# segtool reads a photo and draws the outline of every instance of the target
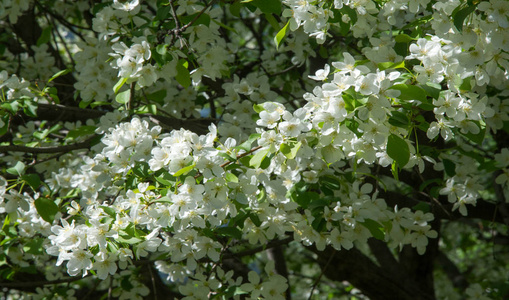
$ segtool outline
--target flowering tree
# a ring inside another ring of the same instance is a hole
[[[6,298],[63,299],[233,299],[319,299],[349,297],[380,299],[483,299],[508,297],[509,149],[509,2],[502,0],[156,0],[71,1],[53,0],[9,0],[0,2],[0,225],[0,286]]]

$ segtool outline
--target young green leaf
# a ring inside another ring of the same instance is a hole
[[[37,211],[43,220],[47,221],[48,223],[52,223],[54,219],[56,214],[60,211],[59,210],[58,206],[54,203],[54,201],[48,198],[41,197],[37,199],[36,199],[34,203]]]
[[[190,87],[191,83],[190,73],[187,67],[188,63],[186,60],[182,59],[178,61],[177,68],[177,73],[176,78],[177,82],[185,88]]]
[[[426,102],[426,93],[424,89],[420,87],[413,85],[403,84],[399,84],[391,87],[390,89],[398,90],[401,92],[400,96],[396,97],[402,100],[418,100],[422,102]]]
[[[292,159],[295,158],[297,153],[300,148],[302,143],[300,142],[296,142],[298,143],[290,143],[286,144],[286,143],[281,144],[280,149],[281,153],[283,153],[288,159]]]
[[[19,161],[12,167],[7,169],[6,172],[13,175],[19,176],[24,174],[25,168],[26,167],[24,163],[20,161]]]
[[[405,140],[396,135],[392,134],[388,137],[387,148],[387,153],[393,160],[397,162],[400,167],[404,167],[408,163],[410,156],[409,147]]]
[[[118,94],[117,94],[115,98],[116,102],[123,104],[124,104],[128,103],[131,95],[131,91],[130,90],[126,90],[122,92]]]
[[[50,25],[42,30],[41,36],[39,37],[36,43],[37,48],[38,47],[49,42],[50,41],[52,28]]]
[[[129,78],[120,78],[116,84],[114,85],[113,90],[115,94],[117,94],[121,87],[125,84],[128,79]]]
[[[243,1],[243,3],[249,3],[255,6],[261,10],[264,13],[270,14],[271,13],[278,15],[280,15],[282,6],[280,0],[251,0],[249,1]]]
[[[48,83],[59,77],[64,75],[72,71],[70,70],[72,69],[64,69],[66,70],[62,70],[53,75],[48,81]]]
[[[21,175],[21,179],[28,183],[33,190],[37,190],[41,184],[40,176],[34,173],[32,174],[26,174],[22,176]]]
[[[364,222],[358,222],[362,225],[368,229],[373,237],[379,240],[384,241],[384,235],[385,237],[384,230],[384,226],[379,223],[371,219],[365,219]]]
[[[195,164],[194,164],[187,166],[181,169],[174,174],[172,175],[175,177],[182,176],[180,175],[185,175],[191,171],[195,166]]]
[[[477,6],[477,4],[473,5],[470,5],[464,8],[459,10],[455,13],[453,11],[453,15],[452,17],[454,25],[459,32],[462,32],[463,26],[465,20],[470,14],[474,12]]]
[[[281,43],[286,36],[289,26],[290,21],[288,21],[286,25],[280,30],[274,38],[274,41],[276,45],[276,49],[278,50]]]
[[[250,166],[255,168],[259,168],[262,162],[269,152],[269,149],[261,149],[254,154],[250,161]]]

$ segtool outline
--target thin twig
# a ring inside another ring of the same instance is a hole
[[[214,0],[212,0],[201,10],[195,18],[188,23],[181,27],[178,31],[179,33],[184,31],[189,27],[194,24],[203,13],[216,1]]]
[[[111,300],[112,298],[112,292],[113,280],[113,276],[110,276],[110,281],[108,289],[108,300]]]
[[[157,291],[156,287],[155,280],[152,268],[151,266],[146,266],[148,267],[151,279],[152,286],[154,298],[154,300],[156,300],[158,299],[157,295]]]
[[[133,106],[135,90],[135,87],[136,83],[134,82],[133,81],[130,85],[130,95],[129,100],[127,104],[127,110],[131,110],[131,109]]]
[[[262,148],[262,146],[257,146],[246,152],[236,156],[236,160],[237,160],[250,154]],[[219,166],[223,168],[225,167],[232,163],[232,161],[228,161]]]
[[[326,269],[328,267],[332,260],[336,252],[335,248],[334,250],[329,258],[327,262],[321,271],[320,275],[319,276],[314,283],[311,290],[308,300],[311,300],[313,295],[314,291],[316,288],[322,277],[323,276]]]

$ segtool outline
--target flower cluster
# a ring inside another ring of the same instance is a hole
[[[123,78],[128,78],[132,80],[137,80],[138,85],[141,87],[149,86],[153,84],[158,78],[155,67],[150,64],[143,64],[151,59],[151,52],[150,47],[145,38],[133,38],[131,47],[128,47],[122,42],[112,45],[112,49],[116,52],[109,54],[116,59],[113,67],[119,69],[118,77]]]

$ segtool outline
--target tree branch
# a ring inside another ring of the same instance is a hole
[[[286,262],[286,260],[283,249],[281,245],[277,245],[277,246],[267,250],[268,258],[273,261],[274,261],[275,267],[276,272],[287,279],[288,287],[288,291],[291,291],[291,289],[288,270]],[[286,295],[286,300],[291,300],[291,292],[287,292]]]
[[[432,211],[436,218],[451,220],[454,220],[462,218],[471,218],[469,219],[478,218],[487,221],[505,224],[504,217],[499,213],[497,213],[497,204],[492,203],[482,199],[478,199],[475,208],[473,205],[468,211],[468,216],[462,216],[458,210],[452,211],[453,204],[444,204]],[[421,203],[431,204],[430,203],[417,200],[413,198],[396,192],[380,190],[378,195],[385,200],[388,206],[393,207],[398,206],[398,208],[406,207],[411,208]]]
[[[38,104],[37,114],[40,119],[57,120],[64,121],[75,122],[79,120],[84,122],[90,119],[94,119],[99,118],[107,113],[107,111],[102,111],[90,109],[84,109],[77,107],[73,107],[61,105],[47,104]],[[208,126],[217,120],[211,118],[191,119],[179,119],[160,115],[144,114],[140,114],[139,117],[146,117],[158,125],[172,129],[178,129],[182,128],[193,131],[198,134],[204,134],[208,132]]]
[[[60,146],[48,147],[31,147],[16,145],[0,146],[0,153],[13,152],[21,152],[39,154],[61,153],[81,149],[85,149],[90,148],[92,140],[97,137],[94,134],[94,136],[82,142],[74,144]]]
[[[13,288],[33,287],[37,287],[41,286],[54,284],[67,283],[77,281],[88,277],[93,275],[89,274],[83,277],[70,277],[56,280],[48,281],[43,281],[21,282],[0,282],[0,287]]]
[[[398,272],[390,272],[383,268],[376,265],[371,259],[355,248],[348,250],[343,249],[338,251],[329,246],[323,251],[319,251],[314,247],[306,247],[310,250],[318,255],[318,262],[324,271],[324,275],[330,279],[336,281],[342,281],[347,280],[371,299],[384,300],[402,299],[431,300],[435,299],[434,294],[422,289],[420,282],[413,280],[414,276],[409,276],[405,269],[399,267]],[[330,267],[324,268],[329,263]],[[330,257],[334,252],[334,257]]]

